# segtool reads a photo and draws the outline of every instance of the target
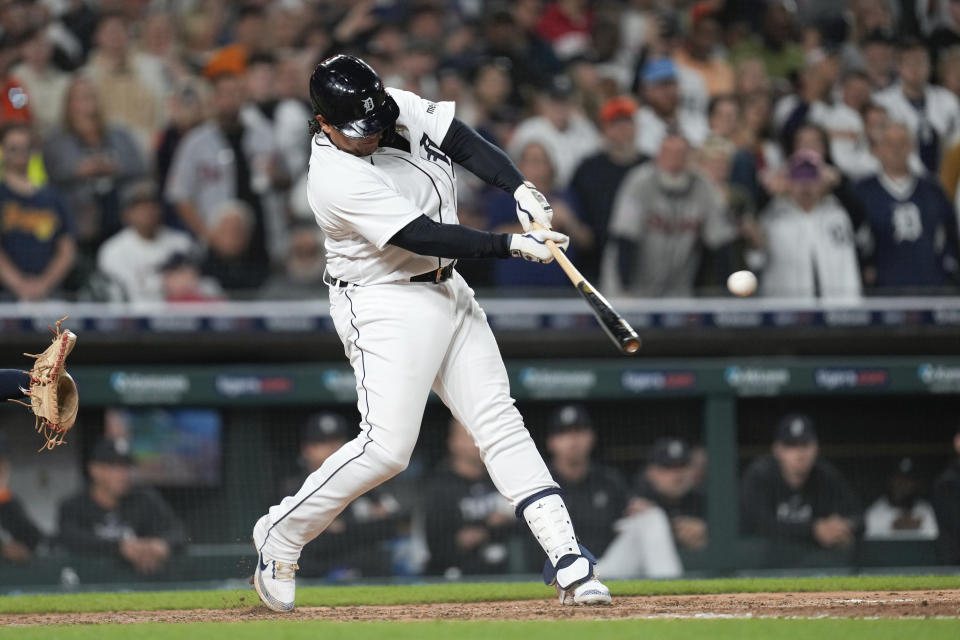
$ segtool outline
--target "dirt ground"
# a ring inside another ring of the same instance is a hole
[[[0,626],[166,622],[211,622],[274,619],[348,621],[487,620],[660,618],[763,617],[851,617],[855,618],[944,617],[960,617],[960,590],[934,590],[930,591],[805,593],[772,593],[671,596],[615,597],[613,605],[608,607],[563,607],[554,599],[480,603],[445,603],[410,605],[322,607],[301,607],[289,614],[276,614],[259,605],[230,610],[186,610],[0,615]],[[251,592],[250,603],[257,603],[257,596]]]

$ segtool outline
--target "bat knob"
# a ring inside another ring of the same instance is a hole
[[[640,346],[640,340],[631,340],[625,343],[623,348],[626,353],[631,354],[635,353],[639,350]]]

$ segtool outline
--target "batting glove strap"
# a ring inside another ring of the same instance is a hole
[[[552,225],[553,210],[546,198],[536,188],[531,182],[526,181],[516,189],[513,195],[516,201],[516,212],[519,220],[525,232],[530,232],[533,221],[545,228],[549,229]]]
[[[546,244],[546,240],[552,240],[561,250],[566,250],[569,244],[569,238],[563,234],[548,230],[534,230],[524,234],[511,234],[509,247],[512,257],[520,257],[526,260],[543,263],[548,263],[553,260],[553,256]]]

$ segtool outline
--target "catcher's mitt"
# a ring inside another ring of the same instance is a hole
[[[63,443],[66,432],[74,426],[78,410],[78,392],[72,377],[65,371],[65,360],[74,347],[77,337],[74,333],[68,330],[61,330],[61,324],[70,316],[66,316],[56,323],[56,329],[51,328],[55,336],[50,346],[41,354],[23,354],[36,359],[32,371],[26,372],[30,377],[30,387],[22,391],[31,399],[29,404],[15,400],[12,401],[30,408],[36,416],[35,428],[46,439],[46,443],[40,450],[53,448]]]

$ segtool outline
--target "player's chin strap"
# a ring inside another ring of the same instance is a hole
[[[593,570],[596,560],[591,552],[578,543],[570,516],[558,489],[547,489],[531,496],[520,503],[517,508],[518,517],[522,516],[548,557],[543,570],[544,582],[548,585],[557,584],[560,588],[565,589],[590,579],[594,574]]]

